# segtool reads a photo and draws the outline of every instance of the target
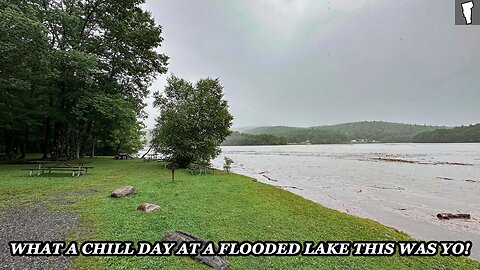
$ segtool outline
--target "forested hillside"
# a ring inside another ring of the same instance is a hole
[[[305,128],[281,126],[265,127],[260,127],[245,131],[245,133],[254,134],[267,134],[285,137],[289,143],[300,143],[309,142],[314,144],[331,143],[364,142],[412,142],[415,135],[422,132],[434,130],[442,127],[384,122],[378,121],[365,121],[363,122],[346,123],[337,125],[309,127]]]
[[[383,142],[411,142],[414,136],[422,132],[434,130],[442,127],[435,126],[419,125],[373,121],[366,121],[362,122],[347,123],[329,126],[321,126],[316,128],[335,131],[347,135],[349,139],[359,141],[359,140]]]
[[[450,129],[439,129],[431,131],[422,132],[414,137],[414,142],[433,143],[461,143],[480,142],[480,123],[475,125],[457,127]]]
[[[287,139],[283,137],[279,137],[274,135],[262,134],[257,135],[247,134],[238,132],[234,132],[221,144],[226,146],[241,145],[283,145],[287,144]]]

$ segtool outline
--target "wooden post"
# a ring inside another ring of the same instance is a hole
[[[172,182],[176,181],[175,180],[175,173],[174,171],[179,168],[179,165],[176,163],[170,163],[166,165],[166,168],[171,170],[172,172]]]

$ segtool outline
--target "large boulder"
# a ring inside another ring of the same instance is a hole
[[[135,188],[132,186],[125,186],[116,189],[112,191],[111,196],[112,197],[116,198],[129,196],[135,192]]]
[[[194,241],[197,242],[201,242],[204,247],[208,242],[198,237],[185,232],[179,231],[170,232],[165,235],[160,241],[172,241],[177,243],[177,247],[183,242],[190,242]],[[196,260],[200,261],[216,270],[222,270],[227,268],[229,264],[225,256],[205,256],[197,255],[190,257]],[[214,249],[218,250],[218,246],[216,244]]]
[[[160,206],[153,204],[147,203],[143,203],[136,209],[142,211],[147,212],[147,213],[156,211],[160,209]]]

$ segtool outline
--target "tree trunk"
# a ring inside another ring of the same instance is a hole
[[[92,147],[90,157],[93,158],[95,157],[95,138],[93,138]]]
[[[83,158],[86,146],[85,145],[91,135],[92,125],[93,127],[93,121],[89,120],[87,124],[87,126],[86,131],[84,136],[80,136],[79,134],[79,138],[81,139],[80,144],[80,158]]]
[[[60,122],[56,121],[55,120],[54,129],[54,143],[53,152],[55,160],[59,160],[61,155],[62,149],[62,126]]]
[[[143,159],[151,150],[153,147],[153,143],[149,148],[147,152],[143,154],[141,158]]]
[[[78,131],[76,141],[76,148],[75,157],[76,159],[80,159],[81,145],[81,131]]]
[[[18,155],[19,146],[17,138],[17,135],[15,131],[11,130],[10,139],[11,148],[12,152],[15,156]]]
[[[4,148],[5,154],[6,155],[12,154],[11,153],[11,146],[10,142],[11,142],[10,138],[11,136],[11,132],[8,128],[4,128],[4,144],[5,150]]]
[[[25,127],[24,132],[24,137],[21,143],[21,148],[20,146],[21,152],[21,154],[20,159],[24,159],[26,156],[28,144],[29,132],[29,128],[27,127]]]
[[[47,117],[44,124],[45,128],[44,139],[42,150],[43,150],[43,155],[42,159],[47,159],[50,146],[49,148],[50,141],[51,123],[50,117]]]

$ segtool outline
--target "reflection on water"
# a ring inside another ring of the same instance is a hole
[[[223,156],[228,156],[235,161],[231,169],[235,172],[253,177],[260,181],[283,188],[329,207],[355,215],[370,218],[404,231],[415,237],[427,240],[473,240],[472,257],[480,259],[480,144],[358,144],[349,145],[232,146],[222,147],[223,153],[212,163],[218,167],[222,168]],[[435,217],[439,212],[466,213],[472,214],[472,219],[467,221],[461,220],[440,221]]]

